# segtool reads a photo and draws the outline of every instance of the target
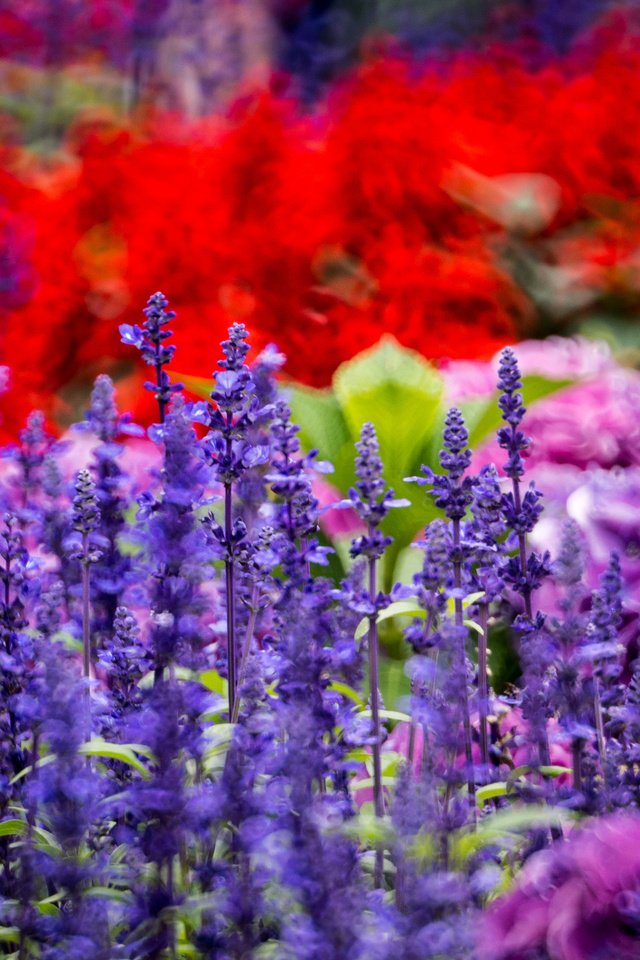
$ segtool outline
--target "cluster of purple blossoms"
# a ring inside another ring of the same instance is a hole
[[[499,370],[502,470],[487,465],[475,475],[464,416],[455,406],[446,414],[439,473],[425,466],[421,477],[439,513],[415,545],[423,557],[413,580],[385,593],[378,587],[390,540],[384,529],[389,510],[407,505],[388,489],[374,424],[364,423],[355,446],[355,477],[346,502],[363,524],[343,573],[321,533],[312,477],[323,466],[314,451],[303,452],[291,411],[274,377],[280,361],[273,349],[250,365],[247,329],[234,323],[223,345],[208,403],[191,404],[170,377],[172,314],[162,293],[148,302],[144,324],[120,330],[155,371],[159,421],[148,432],[159,462],[140,491],[125,468],[126,435],[140,432],[117,408],[113,383],[99,376],[82,429],[96,439],[88,463],[67,479],[58,445],[35,413],[7,458],[0,498],[0,951],[19,960],[92,957],[98,960],[308,960],[517,960],[586,960],[636,956],[640,939],[640,853],[621,839],[636,836],[640,819],[640,667],[637,648],[625,641],[630,608],[619,556],[613,551],[595,592],[585,584],[580,531],[570,523],[556,560],[530,542],[543,506],[539,489],[523,486],[527,448],[519,367],[512,350],[503,351]],[[381,695],[389,641],[405,655],[411,695],[387,710]],[[512,648],[522,677],[518,685],[492,690],[493,645]],[[555,584],[556,607],[544,611],[544,581]],[[394,617],[411,615],[403,638]],[[624,861],[617,872],[606,862],[613,854]],[[516,874],[515,889],[498,897]]]

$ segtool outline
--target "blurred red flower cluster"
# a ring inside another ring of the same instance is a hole
[[[533,74],[506,51],[494,50],[491,59],[466,52],[415,77],[401,61],[376,56],[334,90],[314,116],[301,115],[293,103],[266,93],[237,105],[232,116],[189,123],[171,117],[147,117],[126,129],[107,119],[75,126],[67,135],[66,160],[43,169],[16,146],[0,156],[0,286],[0,356],[12,369],[12,391],[2,427],[11,433],[35,404],[63,422],[95,373],[106,368],[123,382],[122,403],[133,404],[132,352],[118,342],[118,322],[137,322],[148,295],[160,287],[177,311],[175,368],[182,373],[208,376],[215,363],[216,345],[231,320],[247,322],[256,349],[273,340],[288,357],[287,374],[304,382],[322,386],[340,362],[377,341],[384,330],[429,357],[485,357],[530,328],[531,318],[542,308],[504,251],[530,256],[546,290],[572,292],[578,297],[633,296],[640,287],[640,143],[640,51],[613,22],[590,43]]]

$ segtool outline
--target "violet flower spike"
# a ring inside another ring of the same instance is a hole
[[[468,448],[468,434],[461,411],[455,407],[447,412],[443,434],[443,447],[439,455],[440,466],[447,472],[443,475],[437,475],[427,467],[421,468],[426,478],[407,478],[424,485],[431,485],[434,503],[443,510],[451,523],[452,537],[449,557],[453,571],[455,637],[463,643],[463,649],[457,651],[459,662],[466,665],[466,652],[464,648],[464,627],[462,574],[464,551],[461,539],[461,523],[472,500],[476,478],[464,475],[471,462],[471,452]],[[471,725],[468,690],[465,681],[462,697],[465,760],[467,776],[469,807],[474,823],[476,818],[475,775],[473,763]]]
[[[519,485],[525,470],[523,455],[532,442],[519,428],[526,412],[521,393],[522,383],[516,355],[509,347],[501,352],[498,372],[499,404],[506,425],[497,431],[498,443],[509,454],[503,470],[512,482],[512,491],[503,496],[503,508],[507,526],[517,535],[518,555],[509,559],[504,566],[503,575],[523,597],[526,622],[522,622],[522,634],[526,636],[528,668],[537,674],[535,683],[528,683],[532,708],[539,714],[544,698],[542,675],[544,668],[537,648],[540,644],[540,631],[545,619],[539,614],[534,618],[531,594],[550,571],[550,556],[548,552],[541,556],[527,550],[527,534],[533,530],[542,512],[541,493],[531,484],[523,496]],[[549,764],[549,743],[542,719],[537,717],[539,761],[544,765]],[[538,695],[532,692],[537,685]]]
[[[221,343],[225,358],[217,362],[220,370],[214,373],[215,385],[210,395],[216,406],[205,411],[210,430],[206,447],[209,460],[213,465],[215,478],[224,486],[224,529],[220,528],[212,517],[208,522],[214,537],[224,549],[227,632],[228,685],[229,689],[229,718],[233,717],[237,692],[236,591],[235,581],[236,577],[235,562],[238,550],[247,533],[246,527],[240,519],[233,520],[233,487],[247,470],[266,460],[266,452],[253,446],[247,439],[247,433],[255,418],[258,403],[255,397],[252,373],[244,361],[249,350],[247,329],[241,324],[233,324],[229,329],[229,338]]]
[[[393,497],[393,491],[386,490],[382,474],[383,466],[379,454],[379,446],[374,426],[367,422],[362,427],[360,441],[355,445],[358,453],[355,466],[356,480],[355,488],[350,491],[350,497],[356,511],[367,526],[366,534],[354,541],[351,548],[351,556],[367,556],[368,568],[368,584],[370,608],[367,646],[368,654],[373,735],[372,753],[373,757],[374,806],[376,817],[384,817],[385,808],[382,779],[381,750],[381,728],[379,710],[379,655],[377,617],[379,608],[377,584],[376,565],[391,539],[383,535],[379,527],[387,513]],[[374,879],[376,887],[382,887],[384,849],[379,845],[376,850],[376,859]]]
[[[162,292],[157,292],[148,299],[144,312],[146,319],[142,326],[125,324],[120,325],[119,330],[122,342],[136,347],[140,352],[145,363],[155,368],[156,383],[145,382],[144,387],[155,395],[158,404],[160,424],[164,423],[166,411],[173,393],[180,392],[183,388],[182,384],[171,384],[168,375],[163,368],[171,362],[176,349],[174,345],[167,345],[166,340],[172,336],[172,331],[164,328],[177,316],[174,311],[166,309],[169,302]]]
[[[74,555],[81,563],[82,575],[82,631],[83,653],[83,673],[86,679],[90,676],[92,656],[91,641],[90,588],[90,565],[100,559],[103,554],[91,544],[91,535],[100,523],[100,514],[95,493],[95,485],[88,470],[84,469],[77,473],[74,486],[76,491],[73,501],[73,528],[81,534],[81,547]]]
[[[496,541],[504,533],[505,525],[502,513],[502,494],[496,468],[492,465],[482,469],[474,486],[471,510],[473,517],[473,530],[479,542],[476,548],[477,564],[474,576],[483,595],[477,605],[480,630],[478,638],[478,705],[481,760],[485,770],[490,766],[488,717],[489,695],[488,642],[489,610],[490,602],[496,599],[502,586],[502,580],[496,568],[498,558]]]

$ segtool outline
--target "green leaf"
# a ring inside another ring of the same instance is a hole
[[[207,689],[224,697],[228,696],[228,681],[220,675],[216,670],[211,669],[201,672],[198,676],[199,681]]]
[[[229,743],[232,739],[236,724],[230,723],[219,723],[205,728],[205,734],[210,743],[209,749],[218,746]]]
[[[408,696],[410,692],[410,681],[405,672],[405,661],[394,659],[384,656],[380,660],[380,689],[384,703],[393,708],[403,696]]]
[[[417,605],[417,600],[406,599],[406,600],[395,601],[383,610],[379,612],[376,618],[376,625],[397,616],[408,616],[426,618],[425,610]],[[369,617],[364,617],[359,623],[355,632],[355,639],[360,639],[366,635],[369,629]]]
[[[495,782],[493,783],[484,785],[477,788],[476,793],[476,802],[481,805],[494,798],[504,796],[508,793],[510,786],[507,782]]]
[[[482,591],[469,594],[463,598],[462,602],[463,610],[475,604],[485,595],[485,591]],[[455,601],[453,597],[449,597],[447,600],[447,609],[450,615],[453,617],[455,613]],[[474,622],[472,621],[468,621],[468,625]]]
[[[0,942],[13,942],[18,943],[20,940],[20,928],[13,926],[0,926]]]
[[[443,391],[443,381],[438,371],[418,353],[401,347],[393,337],[385,335],[377,345],[339,367],[333,379],[334,390],[352,438],[358,438],[364,421],[374,422],[384,463],[400,475],[414,461],[415,455],[422,448],[424,437],[429,434],[439,409]],[[396,453],[398,460],[386,457],[384,453]]]
[[[351,700],[360,707],[364,707],[364,702],[356,690],[355,690],[347,684],[340,681],[334,681],[329,684],[328,689],[339,693]]]
[[[131,903],[132,895],[130,891],[113,887],[99,886],[89,887],[85,892],[85,895],[120,903]]]
[[[23,821],[19,819],[7,819],[9,820],[0,821],[0,836],[22,836],[26,834],[27,830],[27,824]]]
[[[345,755],[345,759],[347,760],[366,764],[371,758],[370,754],[362,748],[354,748]]]
[[[78,751],[81,755],[93,757],[101,759],[115,759],[132,767],[138,771],[144,778],[148,779],[151,775],[149,771],[137,756],[130,744],[116,744],[96,738],[81,745]]]
[[[443,379],[436,369],[418,353],[403,347],[392,337],[386,334],[377,345],[339,367],[334,376],[333,385],[353,442],[358,441],[363,423],[370,420],[376,427],[386,483],[393,488],[397,497],[418,501],[409,507],[391,511],[383,524],[384,530],[395,538],[390,554],[395,558],[400,550],[411,542],[415,534],[434,513],[432,508],[422,496],[416,497],[416,487],[405,482],[405,477],[418,473],[425,449],[429,444],[440,413],[443,393]],[[351,466],[349,483],[354,475]],[[345,492],[346,487],[338,483]]]
[[[406,763],[407,758],[404,754],[397,751],[382,749],[381,754],[381,768],[383,773],[389,775],[394,775],[396,772],[399,765]]]
[[[569,823],[574,817],[567,810],[556,807],[525,805],[509,807],[509,809],[497,811],[479,824],[477,832],[484,838],[501,836],[506,833],[518,833],[539,827],[547,827]]]
[[[386,719],[401,722],[411,722],[411,717],[407,714],[403,712],[394,710],[383,709],[379,710],[380,719]],[[368,709],[361,712],[361,716],[366,718],[371,716],[371,710]]]
[[[466,595],[463,599],[463,609],[476,603],[485,596],[485,591],[478,591]]]
[[[214,384],[212,378],[199,377],[172,370],[172,376],[175,382],[182,382],[187,390],[195,395],[204,399],[208,400],[213,389]]]
[[[345,473],[349,475],[349,463],[345,456],[348,451],[353,459],[353,438],[350,432],[337,396],[331,389],[316,389],[299,385],[288,385],[287,390],[289,403],[292,413],[292,420],[300,426],[300,440],[305,450],[318,449],[322,459],[328,459],[332,462],[337,475],[331,479],[345,491],[345,485],[339,483],[338,478],[343,479]]]
[[[549,765],[536,767],[526,764],[517,767],[510,771],[508,779],[512,782],[529,773],[539,773],[543,776],[554,777],[572,773],[571,768],[560,765]]]
[[[52,638],[52,642],[60,643],[66,647],[70,651],[75,653],[82,652],[82,641],[68,631],[60,630],[55,633]]]
[[[358,815],[343,823],[339,829],[341,833],[357,841],[367,844],[379,844],[390,845],[394,836],[394,832],[390,817],[386,816],[381,818],[375,816],[375,814],[361,811]]]

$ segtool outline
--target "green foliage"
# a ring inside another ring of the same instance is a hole
[[[108,759],[117,760],[135,769],[145,778],[149,778],[150,774],[146,766],[138,757],[137,753],[144,753],[150,757],[150,751],[146,747],[136,744],[118,744],[95,738],[81,745],[78,752],[85,756],[101,759]]]

